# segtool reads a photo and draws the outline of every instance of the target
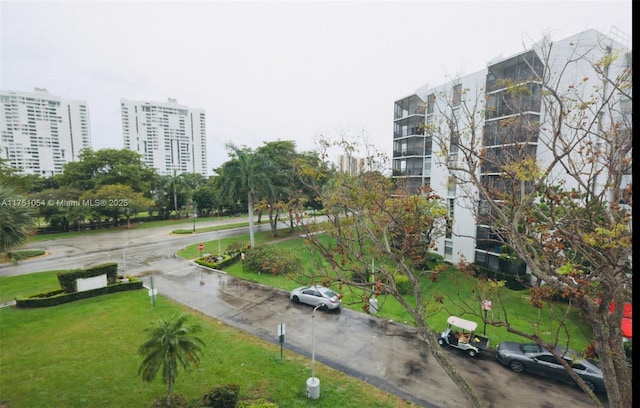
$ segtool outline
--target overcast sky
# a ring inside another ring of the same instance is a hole
[[[173,97],[181,104],[206,111],[209,173],[228,159],[225,144],[229,142],[254,148],[268,141],[295,140],[298,151],[312,150],[320,134],[334,139],[341,134],[362,134],[382,152],[392,155],[393,103],[427,83],[436,86],[456,76],[483,70],[487,62],[500,54],[508,56],[521,51],[547,34],[557,41],[592,27],[608,35],[613,25],[627,35],[631,48],[632,2],[611,0],[571,1],[345,1],[246,2],[236,1],[118,1],[46,2],[0,0],[0,89],[32,93],[35,87],[46,88],[51,95],[88,102],[93,148],[123,148],[119,98],[161,102]]]

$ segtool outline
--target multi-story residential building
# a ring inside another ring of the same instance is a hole
[[[393,144],[393,180],[413,192],[427,185],[448,202],[450,220],[444,236],[438,239],[438,252],[451,262],[458,263],[463,259],[497,270],[506,270],[514,265],[507,265],[493,239],[491,226],[483,223],[483,204],[474,193],[463,192],[458,178],[452,176],[458,160],[458,139],[461,135],[451,123],[468,121],[472,116],[477,128],[477,148],[493,159],[512,155],[516,145],[518,153],[533,158],[544,165],[552,160],[546,143],[545,124],[554,119],[547,114],[540,82],[534,79],[533,70],[547,79],[560,90],[570,89],[575,83],[582,83],[585,89],[593,90],[600,86],[608,86],[597,82],[592,63],[606,57],[616,62],[607,66],[609,78],[614,78],[631,65],[631,52],[622,41],[617,41],[594,30],[587,31],[553,43],[553,47],[543,51],[548,53],[548,58],[543,57],[540,43],[520,53],[506,58],[500,57],[489,62],[486,68],[434,87],[426,85],[409,95],[395,101]],[[501,175],[497,169],[486,165],[478,170],[480,179],[499,188]],[[526,96],[520,99],[517,113],[509,102],[510,83],[527,86]],[[512,120],[516,115],[534,125],[506,132],[502,128],[506,119]],[[479,102],[474,112],[461,105],[462,98],[472,98]],[[619,111],[626,116],[631,114],[631,100],[622,99]],[[447,130],[446,135],[435,139],[429,130],[440,126]],[[631,174],[626,174],[623,186],[631,183]],[[581,61],[577,56],[590,56]],[[595,118],[604,125],[604,118]],[[562,173],[553,176],[562,179]]]
[[[57,174],[61,174],[66,163],[77,160],[82,149],[91,148],[91,137],[88,108],[86,102],[65,99],[49,94],[46,89],[36,88],[33,93],[0,90],[0,158],[4,160],[20,174],[30,174],[48,177]]]
[[[168,102],[164,103],[121,99],[121,110],[124,148],[136,151],[142,154],[142,159],[147,165],[156,169],[160,175],[169,175],[187,173],[199,173],[206,177],[207,173],[206,140],[206,123],[204,109],[193,109],[183,105],[179,105],[175,99],[169,98]]]
[[[354,176],[360,174],[363,170],[365,162],[364,163],[364,158],[359,158],[344,154],[338,155],[338,169],[340,172]]]

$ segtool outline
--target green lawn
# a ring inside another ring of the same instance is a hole
[[[230,216],[216,217],[207,217],[197,218],[195,223],[196,229],[196,233],[212,231],[212,230],[232,228],[236,226],[248,225],[248,221],[244,223],[240,221],[239,217]],[[29,242],[37,242],[61,238],[66,238],[78,236],[85,236],[108,233],[127,229],[126,225],[102,229],[78,231],[74,231],[36,235],[29,237]],[[132,223],[130,229],[145,229],[170,226],[180,226],[186,228],[186,225],[192,223],[193,219],[184,218],[179,219],[154,221],[141,223]],[[229,220],[238,220],[239,222],[235,225],[226,225],[220,228],[212,229],[209,227],[202,227],[202,224],[207,223],[207,224]],[[188,232],[192,232],[192,228],[188,228]]]
[[[306,396],[306,379],[311,376],[310,360],[285,350],[282,362],[279,347],[241,332],[220,322],[159,297],[153,307],[145,290],[103,296],[49,308],[35,309],[20,309],[9,307],[0,309],[0,406],[6,402],[11,408],[52,407],[68,408],[79,407],[146,407],[157,397],[165,394],[166,389],[159,376],[153,383],[145,383],[137,373],[141,359],[136,350],[145,340],[144,327],[180,311],[190,313],[190,323],[199,323],[203,329],[200,335],[207,345],[199,368],[179,375],[173,391],[195,400],[216,384],[236,383],[240,385],[242,399],[267,398],[282,407],[408,407],[413,405],[320,364],[316,364],[317,376],[322,379],[321,398],[309,401]],[[54,271],[0,279],[0,292],[3,299],[58,287]]]
[[[425,300],[437,306],[433,296],[441,296],[443,300],[439,310],[430,316],[427,321],[434,330],[439,331],[445,328],[448,316],[453,315],[463,316],[479,323],[478,329],[481,333],[484,329],[481,316],[470,316],[462,311],[468,309],[469,305],[464,306],[464,302],[470,303],[474,289],[468,277],[462,274],[454,266],[449,266],[447,271],[440,275],[438,281],[434,284],[427,276],[422,282],[422,288]],[[502,287],[500,290],[508,319],[513,327],[526,332],[538,331],[543,339],[549,341],[558,329],[557,321],[549,317],[550,311],[548,307],[539,310],[531,306],[528,290],[514,291]],[[318,260],[308,249],[303,240],[282,229],[274,239],[269,232],[255,233],[256,244],[271,243],[297,256],[302,266],[306,270],[317,268]],[[288,290],[307,283],[298,277],[282,275],[258,274],[254,271],[249,270],[239,262],[225,269],[226,273],[251,281]],[[579,312],[574,308],[571,312],[567,331],[559,330],[559,337],[563,342],[569,339],[571,347],[577,350],[582,350],[591,342],[592,334],[590,326],[583,321]],[[413,325],[412,319],[399,303],[390,296],[379,297],[379,317]],[[487,325],[486,334],[490,339],[490,346],[495,347],[500,341],[529,341],[522,337],[508,332],[504,328]],[[234,237],[216,241],[204,242],[205,252],[218,253],[218,245],[224,251],[227,245],[233,241],[249,239],[245,237]],[[357,291],[350,293],[344,288],[343,306],[362,311],[362,306],[359,300],[362,293]],[[196,245],[192,245],[177,254],[183,258],[192,259],[200,256]],[[497,320],[505,315],[497,303],[487,317]],[[482,315],[481,303],[477,301],[470,304],[477,314]],[[556,302],[552,309],[557,312],[567,306]],[[409,296],[409,300],[413,302],[413,298]]]

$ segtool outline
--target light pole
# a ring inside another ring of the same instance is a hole
[[[193,205],[193,230],[192,230],[195,234],[195,224],[197,215],[196,208],[196,204],[197,204],[195,200],[194,199],[192,203]]]
[[[312,335],[311,333],[312,340],[312,377],[307,379],[307,397],[311,399],[318,399],[320,395],[320,383],[319,379],[315,377],[315,343],[314,322],[315,314],[317,309],[323,305],[318,305],[313,309],[312,316]]]

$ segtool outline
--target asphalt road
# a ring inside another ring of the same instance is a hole
[[[316,360],[424,407],[461,407],[469,405],[453,382],[430,355],[424,343],[417,338],[414,328],[344,308],[338,312],[317,311],[313,318],[311,307],[291,303],[286,292],[237,279],[217,271],[212,271],[176,257],[175,252],[192,243],[215,241],[220,237],[247,232],[243,229],[184,236],[171,236],[170,230],[190,227],[186,225],[167,228],[130,230],[79,238],[60,239],[35,243],[28,247],[44,249],[48,254],[41,258],[22,262],[18,265],[0,264],[0,276],[10,276],[47,270],[80,268],[109,261],[117,261],[123,272],[143,278],[146,286],[156,288],[159,294],[242,330],[277,344],[279,324],[285,324],[285,353],[295,352],[311,358],[311,332],[314,325]],[[513,373],[496,362],[493,354],[488,353],[472,359],[457,350],[450,349],[448,355],[462,374],[475,388],[487,407],[558,408],[591,406],[589,400],[578,388],[531,376]],[[306,378],[300,377],[300,387],[306,388]],[[321,395],[322,399],[322,378],[319,378]]]

